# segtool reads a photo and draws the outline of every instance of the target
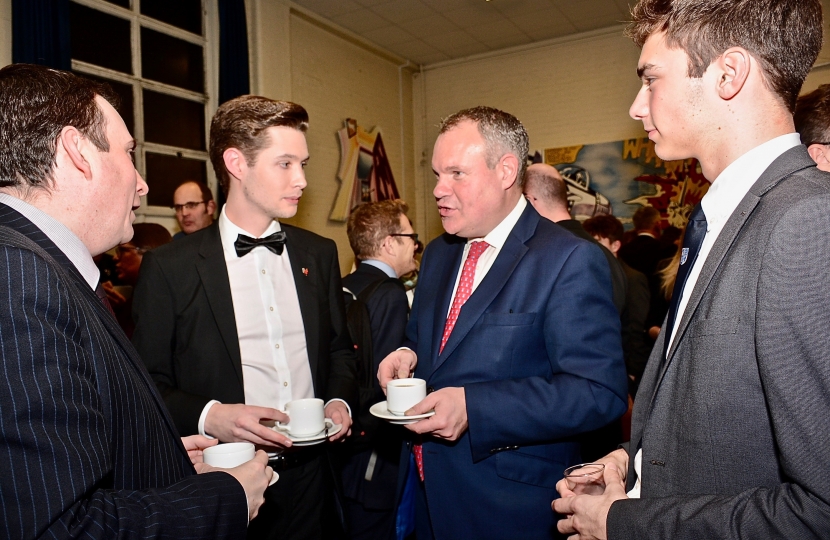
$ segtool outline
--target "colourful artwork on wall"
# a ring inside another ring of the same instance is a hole
[[[347,221],[352,209],[362,203],[399,198],[399,194],[385,150],[380,130],[377,126],[370,131],[363,130],[354,119],[346,119],[344,127],[338,131],[341,153],[340,165],[337,176],[341,183],[329,219],[343,222]]]
[[[663,161],[655,154],[653,142],[644,137],[606,143],[558,148],[549,148],[533,153],[532,160],[556,166],[568,184],[571,213],[575,219],[583,220],[600,213],[612,213],[625,224],[631,224],[631,217],[639,207],[649,205],[661,212],[663,228],[670,226],[681,228],[685,226],[692,208],[699,202],[708,189],[709,183],[703,176],[695,159],[675,161]]]

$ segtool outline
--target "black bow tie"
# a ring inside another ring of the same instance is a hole
[[[238,257],[242,257],[258,246],[263,246],[278,255],[282,254],[286,240],[286,235],[284,231],[279,231],[264,238],[256,239],[245,235],[239,234],[234,244],[236,252]]]

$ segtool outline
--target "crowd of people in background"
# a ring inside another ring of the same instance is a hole
[[[299,103],[241,95],[220,105],[210,124],[209,155],[224,198],[220,207],[205,182],[186,179],[173,192],[177,234],[156,223],[132,223],[148,187],[130,159],[136,144],[116,110],[117,99],[108,86],[46,67],[18,64],[0,69],[0,276],[8,283],[0,319],[0,460],[9,466],[0,478],[0,529],[7,538],[489,539],[824,538],[830,536],[830,491],[823,472],[830,466],[830,364],[825,360],[830,309],[825,292],[830,276],[830,84],[798,97],[823,42],[820,0],[639,0],[626,33],[642,51],[636,70],[643,84],[628,113],[643,125],[661,160],[696,159],[711,188],[689,212],[686,229],[667,227],[657,209],[644,205],[633,214],[630,232],[616,216],[600,212],[582,223],[572,218],[567,185],[556,166],[528,162],[529,135],[517,117],[486,105],[460,110],[441,121],[431,158],[436,206],[445,232],[422,247],[403,200],[368,201],[352,209],[346,230],[356,267],[342,278],[335,241],[283,222],[297,213],[306,186],[308,113]],[[389,418],[376,409],[399,379],[421,379],[427,395],[401,416]],[[229,469],[205,464],[205,451],[232,442],[253,443],[252,459]],[[292,403],[316,403],[325,416],[324,429],[314,435],[291,434]],[[417,273],[415,299],[404,282]]]

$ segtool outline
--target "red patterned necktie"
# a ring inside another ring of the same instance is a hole
[[[489,246],[484,240],[471,243],[467,258],[465,261],[450,311],[447,318],[438,354],[442,352],[454,328],[462,307],[472,294],[473,285],[478,259]],[[424,482],[423,452],[422,444],[414,444],[413,453],[421,482]]]
[[[478,259],[490,245],[483,241],[478,241],[471,243],[468,255],[463,267],[454,299],[446,321],[439,351],[441,353],[452,332],[462,308],[471,295],[475,276],[475,272]]]

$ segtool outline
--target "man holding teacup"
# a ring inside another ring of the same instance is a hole
[[[579,461],[579,446],[573,436],[602,426],[621,416],[627,408],[627,381],[621,346],[619,317],[612,301],[611,280],[607,262],[598,248],[544,219],[521,196],[528,145],[527,132],[514,116],[485,106],[458,112],[443,121],[431,161],[437,182],[433,192],[446,233],[426,247],[407,333],[407,347],[385,357],[378,372],[382,388],[392,380],[414,376],[426,380],[428,396],[406,412],[416,416],[434,410],[436,414],[405,427],[423,437],[411,447],[422,479],[416,504],[418,538],[549,538],[555,533],[556,522],[549,505],[566,467]]]
[[[134,213],[148,189],[131,160],[136,144],[115,108],[117,99],[109,87],[68,73],[33,65],[17,64],[0,69],[0,270],[4,299],[0,304],[0,438],[0,520],[3,538],[105,539],[120,538],[244,538],[249,518],[256,515],[271,474],[264,451],[225,473],[196,474],[193,463],[201,473],[211,470],[201,462],[203,449],[213,444],[200,435],[181,439],[136,352],[109,309],[93,257],[132,238]]]
[[[228,442],[249,442],[268,448],[273,457],[269,463],[281,478],[265,492],[266,502],[249,528],[249,538],[323,538],[323,525],[332,523],[324,508],[330,484],[324,441],[345,438],[351,426],[350,411],[343,398],[356,403],[353,347],[346,325],[337,251],[334,242],[302,229],[279,223],[278,219],[295,216],[306,182],[304,169],[309,157],[305,136],[309,117],[301,105],[257,96],[242,96],[222,104],[211,121],[209,149],[211,160],[227,201],[214,224],[145,255],[134,296],[135,331],[133,340],[182,433],[200,433]],[[316,430],[302,424],[299,400],[314,409]]]

